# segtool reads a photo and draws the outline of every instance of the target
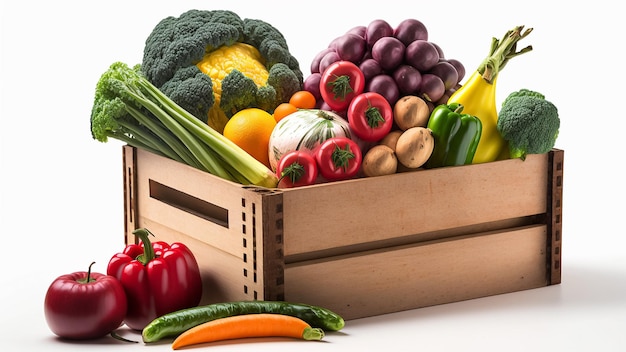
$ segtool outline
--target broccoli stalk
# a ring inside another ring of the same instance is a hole
[[[92,138],[105,143],[110,138],[118,139],[132,146],[148,150],[195,167],[228,180],[244,184],[251,184],[266,187],[275,187],[278,180],[276,175],[263,164],[222,135],[212,129],[173,101],[143,76],[138,65],[132,68],[121,62],[114,62],[101,77],[96,86],[95,98],[91,114],[91,126]]]

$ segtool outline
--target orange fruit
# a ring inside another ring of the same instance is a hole
[[[310,92],[305,90],[301,90],[294,93],[290,98],[289,103],[300,109],[311,109],[315,108],[316,104],[316,99],[314,95]]]
[[[283,118],[292,113],[297,111],[298,109],[297,107],[289,103],[280,103],[275,109],[273,115],[276,122],[278,122]]]
[[[235,114],[229,119],[224,128],[223,135],[259,161],[269,167],[269,156],[268,149],[270,136],[276,124],[274,117],[269,113],[261,109],[255,108],[248,108],[240,111]]]

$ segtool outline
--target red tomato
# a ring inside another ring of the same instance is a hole
[[[127,308],[127,301],[124,289],[121,284],[115,277],[98,273],[91,273],[91,264],[88,272],[78,272],[60,276],[51,283],[45,297],[44,310],[47,323],[52,332],[63,338],[79,340],[84,339],[93,339],[105,336],[118,328],[122,324]]]
[[[315,160],[313,156],[303,151],[296,150],[287,153],[282,156],[278,162],[276,172],[279,177],[279,187],[289,188],[310,185],[315,183],[318,175],[318,168]]]
[[[349,61],[336,61],[325,69],[320,79],[320,94],[323,99],[331,109],[340,112],[345,111],[354,97],[362,93],[365,87],[365,76],[359,67],[355,64]]]
[[[351,102],[347,112],[348,119],[351,129],[357,136],[365,141],[372,142],[376,142],[380,140],[390,132],[393,124],[393,109],[387,99],[379,93],[373,92],[368,92],[357,95]]]
[[[343,137],[334,137],[328,139],[321,144],[315,155],[320,174],[329,181],[335,181],[349,179],[356,176],[361,166],[362,160],[362,153],[357,143],[349,138]]]

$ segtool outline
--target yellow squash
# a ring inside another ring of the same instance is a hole
[[[509,60],[513,57],[532,50],[531,46],[526,47],[516,53],[516,45],[519,40],[527,36],[532,31],[532,27],[522,33],[524,26],[518,26],[508,31],[504,37],[500,40],[493,38],[490,53],[468,79],[459,89],[452,94],[447,103],[457,103],[464,106],[463,113],[478,117],[482,123],[482,132],[480,141],[473,160],[473,164],[489,162],[508,157],[508,150],[506,142],[501,136],[497,129],[498,112],[496,106],[496,85],[498,74]]]

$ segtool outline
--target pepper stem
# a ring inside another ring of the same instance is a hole
[[[139,261],[144,265],[145,265],[149,262],[155,258],[155,254],[154,249],[148,236],[150,235],[154,236],[148,229],[144,228],[139,228],[133,231],[133,233],[135,236],[139,237],[143,244],[144,249],[144,253],[136,258]]]
[[[487,82],[492,83],[498,74],[505,66],[511,58],[522,54],[532,50],[532,46],[528,46],[516,52],[517,44],[522,38],[524,38],[532,32],[533,28],[529,28],[522,33],[524,26],[522,25],[509,30],[501,40],[494,38],[492,40],[489,57],[485,58],[478,68],[478,71]]]

